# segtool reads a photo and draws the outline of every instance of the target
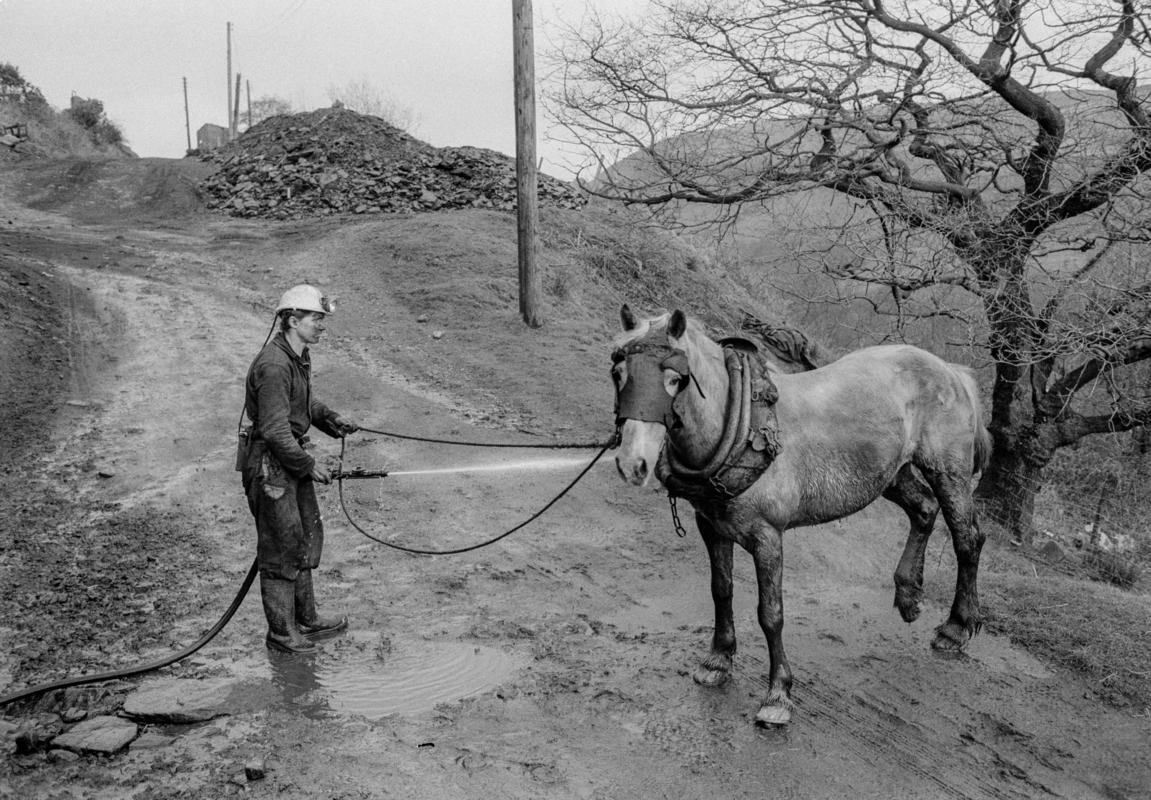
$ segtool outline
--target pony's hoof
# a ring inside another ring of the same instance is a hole
[[[904,592],[897,589],[894,604],[904,622],[911,624],[920,616],[921,610],[920,599],[918,593]]]
[[[964,648],[970,637],[967,631],[961,626],[946,623],[937,628],[935,637],[931,645],[933,650],[948,653],[958,653]]]
[[[897,608],[903,621],[910,624],[919,618],[921,611],[920,605],[917,603],[906,606],[901,606],[897,604]]]
[[[757,713],[756,718],[756,724],[764,726],[779,727],[785,726],[789,724],[791,719],[791,708],[786,704],[781,704],[770,705],[766,704],[762,706]]]
[[[693,681],[699,685],[713,687],[723,685],[730,677],[730,670],[710,667],[706,666],[699,666],[693,673]]]

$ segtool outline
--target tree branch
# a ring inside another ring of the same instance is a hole
[[[1041,402],[1041,407],[1045,416],[1050,419],[1055,419],[1065,413],[1070,407],[1071,399],[1075,393],[1095,382],[1106,369],[1118,366],[1133,364],[1151,358],[1151,334],[1143,338],[1112,342],[1108,348],[1098,344],[1096,351],[1098,355],[1068,372],[1046,391]]]

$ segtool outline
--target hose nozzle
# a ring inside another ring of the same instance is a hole
[[[382,470],[351,469],[353,470],[335,470],[330,474],[333,481],[356,479],[365,479],[382,478],[387,477],[389,472]]]

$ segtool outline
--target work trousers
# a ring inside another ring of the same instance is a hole
[[[253,453],[242,473],[242,479],[250,510],[256,522],[258,568],[262,576],[294,581],[300,571],[318,567],[322,553],[324,533],[313,481],[310,477],[298,478],[287,473],[270,453],[260,446],[261,453]]]

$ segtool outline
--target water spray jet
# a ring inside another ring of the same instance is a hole
[[[482,473],[511,471],[567,469],[586,465],[586,459],[555,458],[555,459],[536,459],[507,463],[472,465],[452,467],[402,470],[373,470],[355,469],[334,471],[331,476],[333,480],[415,476],[446,475],[478,472]]]

